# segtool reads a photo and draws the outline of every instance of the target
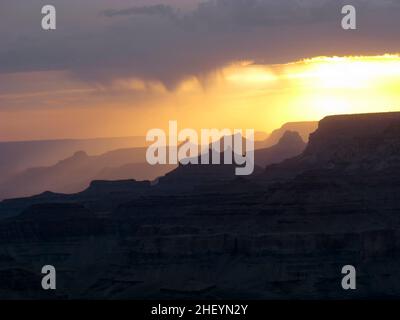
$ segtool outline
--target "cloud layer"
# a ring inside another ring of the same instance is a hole
[[[85,1],[84,5],[80,1],[54,0],[58,16],[58,29],[52,33],[40,30],[40,6],[46,3],[40,0],[33,0],[23,8],[18,1],[5,0],[5,12],[15,13],[13,18],[1,19],[0,29],[8,31],[0,32],[0,73],[7,73],[58,70],[68,71],[83,81],[105,84],[117,79],[133,77],[151,81],[160,81],[168,88],[173,88],[183,79],[193,76],[201,77],[234,61],[251,60],[266,64],[281,63],[319,55],[361,55],[400,52],[398,37],[400,8],[398,1],[351,0],[358,11],[358,31],[343,31],[340,26],[341,17],[340,8],[349,1],[313,0],[217,0],[191,3],[190,9],[181,7],[172,2],[131,5],[126,1]]]

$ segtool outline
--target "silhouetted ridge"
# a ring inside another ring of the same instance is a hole
[[[94,193],[115,192],[133,192],[138,189],[145,188],[150,186],[150,181],[143,181],[137,182],[139,181],[133,180],[106,181],[102,180],[96,180],[91,182],[89,187],[81,193]]]
[[[320,121],[319,127],[315,133],[311,134],[310,139],[305,151],[300,156],[287,160],[280,164],[267,167],[267,178],[291,178],[307,170],[317,170],[321,169],[340,170],[349,174],[361,174],[360,170],[386,170],[390,167],[393,171],[400,163],[400,135],[396,134],[400,131],[400,112],[392,112],[390,113],[382,113],[347,115],[329,116]]]
[[[248,299],[342,299],[347,295],[340,286],[342,266],[350,263],[361,267],[360,274],[362,281],[351,294],[351,298],[399,297],[400,235],[400,124],[397,113],[331,117],[324,118],[307,151],[295,157],[267,167],[265,175],[225,179],[218,176],[224,168],[234,169],[223,165],[183,165],[160,181],[159,185],[149,186],[149,182],[125,181],[93,181],[86,191],[72,195],[43,194],[35,197],[5,201],[0,204],[0,212],[9,216],[0,221],[0,241],[4,245],[0,255],[1,271],[2,295],[7,298],[13,293],[18,297],[38,298],[43,291],[39,284],[28,296],[25,290],[15,290],[13,282],[7,282],[10,269],[40,267],[51,257],[69,286],[57,286],[57,293],[72,299],[112,298],[117,299],[148,298],[163,299],[185,298]],[[276,151],[293,150],[284,146],[303,146],[296,133],[287,132],[276,146],[263,150],[271,162]],[[23,210],[23,215],[14,217]]]
[[[304,141],[303,141],[298,132],[290,131],[286,131],[283,135],[279,140],[278,144],[295,145],[299,144],[301,145],[305,145]]]
[[[307,121],[305,122],[290,122],[286,123],[279,128],[275,130],[270,134],[268,138],[263,141],[257,141],[256,145],[256,149],[268,148],[272,146],[277,144],[285,132],[289,131],[298,132],[303,141],[308,141],[309,135],[317,129],[318,123],[317,121]]]
[[[89,156],[86,152],[82,151],[75,152],[72,156],[58,162],[54,165],[46,167],[38,167],[27,169],[11,177],[0,184],[0,199],[22,197],[40,193],[46,190],[59,193],[75,193],[86,189],[92,180],[119,180],[132,179],[145,181],[146,180],[153,180],[176,167],[172,165],[157,165],[153,166],[147,163],[146,158],[146,148],[126,148],[111,151],[97,156]]]
[[[255,155],[255,161],[256,165],[263,167],[270,164],[279,163],[284,160],[301,154],[306,146],[306,145],[298,133],[290,131],[286,131],[282,136],[277,144],[269,148],[256,150]]]

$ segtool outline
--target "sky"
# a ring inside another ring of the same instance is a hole
[[[400,42],[397,37],[400,27],[400,0],[394,0],[279,0],[85,0],[1,0],[0,5],[0,141],[142,135],[152,128],[167,128],[169,120],[177,120],[180,128],[253,128],[258,131],[270,131],[289,121],[318,120],[329,114],[390,111],[399,110],[400,102]],[[41,7],[47,4],[53,4],[57,11],[57,29],[52,31],[41,30]],[[351,4],[357,8],[357,30],[344,31],[341,27],[341,6]]]

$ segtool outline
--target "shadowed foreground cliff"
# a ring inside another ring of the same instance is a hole
[[[246,178],[215,174],[211,184],[208,167],[178,167],[171,175],[176,186],[180,176],[195,173],[197,179],[191,187],[168,189],[168,176],[155,185],[146,182],[126,181],[111,182],[95,181],[86,191],[73,195],[46,193],[30,198],[3,201],[0,207],[3,218],[0,223],[0,298],[245,298],[268,299],[380,298],[400,296],[400,198],[400,113],[326,117],[320,122],[318,130],[310,137],[309,144],[301,155],[267,167],[263,172]],[[47,263],[57,268],[57,291],[44,292],[40,285],[40,269]],[[341,287],[341,267],[350,264],[357,269],[357,291],[344,291]],[[203,169],[207,178],[205,186],[200,177]],[[222,165],[221,170],[231,171]]]

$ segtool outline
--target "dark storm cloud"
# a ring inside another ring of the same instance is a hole
[[[172,18],[176,16],[176,10],[172,7],[167,5],[159,4],[160,5],[143,6],[139,6],[126,9],[119,10],[115,10],[111,9],[105,10],[103,12],[104,15],[110,17],[117,16],[136,15],[140,14],[147,15],[156,15],[170,17]]]
[[[138,6],[120,10],[114,10],[110,9],[103,12],[108,17],[118,16],[139,15],[156,15],[169,18],[176,22],[180,22],[182,27],[186,27],[196,25],[209,25],[222,27],[231,25],[240,26],[256,26],[287,25],[303,23],[312,23],[330,20],[338,18],[338,13],[343,6],[347,4],[354,4],[365,9],[370,7],[372,11],[378,8],[399,8],[400,1],[396,0],[385,0],[381,1],[365,0],[356,0],[352,1],[344,0],[272,0],[207,0],[199,3],[196,9],[188,13],[183,13],[179,10],[167,5]]]
[[[253,60],[264,63],[281,63],[318,55],[377,54],[400,51],[398,32],[400,28],[400,7],[398,1],[388,1],[356,0],[350,1],[358,9],[358,31],[343,31],[340,26],[341,15],[340,8],[349,1],[315,0],[226,0],[204,1],[191,10],[181,10],[169,4],[126,6],[120,3],[118,8],[107,8],[111,2],[103,2],[102,8],[95,2],[86,2],[85,16],[79,17],[79,5],[75,2],[58,0],[67,10],[58,9],[58,29],[53,32],[46,32],[30,28],[20,33],[17,25],[4,35],[7,46],[0,46],[0,73],[45,70],[68,70],[81,79],[88,81],[106,83],[114,79],[128,77],[139,77],[146,80],[160,80],[170,89],[187,76],[202,76],[231,62],[239,60]],[[70,19],[73,14],[80,18]]]

